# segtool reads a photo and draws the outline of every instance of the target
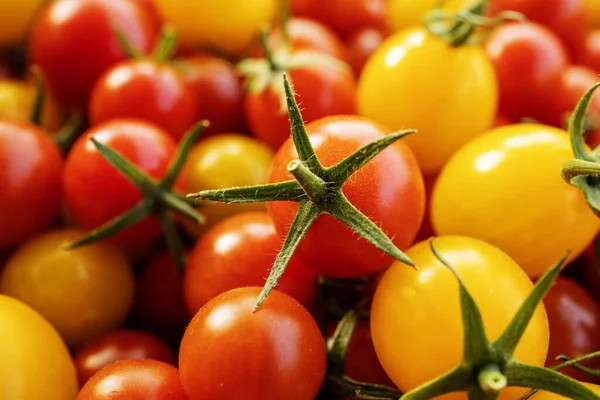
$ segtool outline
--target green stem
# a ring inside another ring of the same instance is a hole
[[[66,124],[53,136],[53,140],[58,148],[59,148],[64,155],[68,154],[69,150],[75,142],[79,136],[87,122],[86,121],[84,112],[75,112],[70,117]]]
[[[31,71],[35,77],[35,87],[36,89],[34,103],[31,113],[30,120],[34,125],[40,126],[41,124],[45,93],[44,82],[41,69],[35,65],[31,67]]]
[[[181,276],[183,276],[186,261],[185,256],[184,248],[180,238],[179,233],[171,215],[168,208],[157,213],[162,226],[164,235],[170,252],[174,258],[176,265]]]
[[[498,393],[507,386],[507,378],[502,372],[500,368],[497,364],[490,364],[486,366],[479,372],[477,377],[479,386],[483,392],[488,393]]]
[[[568,183],[571,183],[573,178],[580,176],[587,176],[600,175],[600,165],[595,162],[581,159],[572,159],[565,162],[562,168],[561,173],[562,178]]]
[[[569,125],[569,131],[572,147],[576,158],[586,161],[594,162],[598,161],[595,156],[587,151],[583,136],[584,134],[586,115],[593,96],[595,92],[600,86],[600,82],[595,84],[586,91],[578,103],[570,118]]]
[[[279,66],[275,60],[268,41],[268,29],[262,29],[260,33],[259,39],[262,50],[263,50],[264,56],[268,63],[269,67],[272,72],[279,72],[283,69]]]
[[[356,309],[350,309],[340,321],[332,338],[332,345],[327,354],[327,365],[328,373],[335,376],[340,377],[344,377],[345,363],[346,357],[350,343],[352,339],[355,328],[359,318],[358,313]]]
[[[282,47],[287,48],[291,47],[290,41],[289,30],[288,26],[290,17],[290,3],[289,5],[290,0],[281,0],[280,19],[280,29],[281,33]]]
[[[303,189],[308,197],[315,203],[320,203],[327,200],[329,192],[327,188],[327,183],[313,173],[299,160],[295,160],[288,163],[287,169],[294,177]]]
[[[168,24],[163,27],[161,33],[161,37],[152,54],[151,58],[158,62],[163,62],[169,60],[174,52],[179,39],[178,30],[173,26]]]
[[[138,59],[143,57],[143,54],[133,47],[131,43],[117,24],[113,22],[112,26],[112,30],[117,39],[117,40],[126,56],[132,59]]]

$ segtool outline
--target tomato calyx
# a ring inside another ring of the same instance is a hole
[[[350,203],[341,190],[344,183],[357,171],[394,142],[415,131],[405,130],[390,134],[381,139],[364,146],[338,163],[330,167],[324,167],[316,155],[308,135],[290,83],[285,73],[283,79],[291,126],[291,135],[300,159],[288,163],[288,171],[294,176],[293,180],[263,185],[249,186],[216,190],[209,190],[187,194],[188,198],[229,203],[243,203],[277,201],[293,201],[299,203],[298,210],[264,287],[254,307],[254,312],[258,309],[281,278],[293,254],[315,220],[323,213],[329,214],[345,224],[362,237],[390,256],[409,265],[415,266],[393,243],[380,228]]]
[[[129,210],[88,233],[88,234],[70,245],[69,248],[74,248],[103,240],[120,232],[136,224],[152,214],[156,214],[160,220],[168,247],[175,259],[177,267],[182,271],[185,264],[183,246],[170,211],[174,211],[197,223],[204,223],[205,219],[186,198],[174,192],[173,187],[188,154],[197,138],[209,125],[208,121],[204,120],[195,125],[184,137],[179,145],[175,156],[163,178],[157,182],[116,151],[101,143],[93,137],[89,138],[101,156],[134,184],[141,192],[142,198],[138,204]]]
[[[402,396],[402,400],[426,400],[452,392],[467,391],[469,399],[497,399],[502,388],[514,386],[545,390],[570,398],[598,400],[600,397],[573,379],[551,369],[521,363],[512,357],[537,307],[560,273],[568,256],[568,252],[538,280],[531,293],[525,300],[512,320],[497,340],[491,342],[487,337],[479,309],[458,273],[436,250],[433,239],[428,242],[435,257],[454,274],[459,284],[460,302],[464,331],[464,347],[463,360],[460,365],[443,375],[412,390]]]
[[[169,24],[165,24],[162,28],[160,33],[160,37],[150,54],[145,54],[137,50],[129,41],[123,32],[116,26],[113,27],[113,31],[124,53],[131,59],[139,59],[148,58],[157,62],[165,62],[169,60],[175,51],[179,40],[179,34],[177,29],[173,26]]]

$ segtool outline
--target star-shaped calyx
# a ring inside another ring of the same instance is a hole
[[[412,266],[413,264],[402,251],[397,248],[375,223],[370,220],[353,205],[342,192],[342,186],[352,175],[390,145],[415,130],[406,130],[390,134],[381,139],[365,145],[338,163],[330,167],[324,167],[320,162],[313,148],[306,130],[289,81],[284,73],[283,80],[291,127],[291,133],[299,158],[289,163],[287,169],[294,176],[293,180],[271,184],[203,191],[187,195],[191,198],[230,203],[241,203],[279,201],[293,201],[299,203],[298,209],[281,249],[272,267],[271,272],[254,308],[256,311],[277,284],[293,254],[315,220],[322,214],[329,214],[345,224],[362,237],[393,258]]]

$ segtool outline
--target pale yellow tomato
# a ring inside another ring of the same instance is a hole
[[[531,397],[531,400],[561,400],[568,399],[567,397],[561,396],[550,392],[540,391]],[[587,383],[581,383],[586,387],[593,391],[595,393],[600,395],[600,386],[598,385]]]
[[[532,278],[539,277],[570,248],[569,262],[581,254],[597,234],[600,227],[600,221],[590,209],[581,191],[565,182],[561,177],[561,169],[565,161],[574,158],[568,134],[565,130],[537,124],[518,124],[497,128],[469,142],[456,153],[440,173],[434,188],[431,201],[431,220],[435,232],[440,235],[456,234],[469,236],[483,240],[500,248],[515,260]]]
[[[25,38],[33,18],[45,0],[4,0],[0,2],[0,47],[10,46],[18,44]]]
[[[75,367],[68,350],[58,333],[43,317],[27,305],[9,296],[0,295],[0,399],[11,400],[74,400],[78,390],[78,385]]]
[[[425,17],[440,4],[442,5],[441,9],[450,12],[460,10],[473,4],[475,0],[447,0],[443,1],[437,0],[387,0],[387,9],[385,17],[386,26],[389,32],[395,32],[401,29],[421,24]]]

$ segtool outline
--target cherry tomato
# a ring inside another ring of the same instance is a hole
[[[113,64],[125,58],[125,54],[112,27],[113,22],[127,39],[133,48],[146,55],[151,49],[157,36],[155,24],[145,8],[133,0],[112,1],[100,0],[58,0],[50,3],[37,18],[32,28],[29,44],[29,56],[32,62],[41,68],[51,91],[62,104],[74,107],[81,107],[87,104],[93,85],[100,75]]]
[[[418,271],[397,261],[385,272],[375,292],[371,310],[371,331],[375,350],[384,369],[400,390],[408,391],[454,368],[461,362],[463,354],[463,328],[459,303],[459,286],[455,276],[436,258],[430,248],[429,241],[424,241],[410,248],[406,253],[418,267]],[[532,282],[518,265],[500,249],[476,239],[458,236],[443,236],[435,238],[435,247],[446,260],[457,270],[480,310],[488,338],[494,341],[502,333],[532,289]],[[549,337],[547,317],[543,305],[539,305],[522,338],[516,349],[515,358],[530,365],[543,366],[548,348]],[[524,388],[513,387],[502,390],[500,399],[518,399],[528,391]],[[453,393],[439,398],[448,399],[467,399],[467,393]],[[424,354],[435,354],[437,357],[423,357]]]
[[[281,241],[269,216],[264,212],[249,212],[235,215],[215,225],[203,235],[199,239],[190,253],[185,269],[184,282],[184,296],[189,313],[193,315],[210,300],[220,294],[232,289],[248,286],[263,286],[281,245]],[[306,307],[310,307],[314,299],[316,286],[316,273],[296,257],[293,257],[276,289],[293,297]]]
[[[35,14],[43,4],[44,0],[25,0],[16,2],[9,1],[5,1],[0,4],[0,23],[2,27],[0,31],[0,47],[7,47],[20,44],[25,38],[33,18]]]
[[[593,295],[598,303],[600,303],[600,273],[598,269],[594,247],[594,243],[592,243],[586,250],[583,255],[583,278],[582,280],[585,286],[589,293]]]
[[[77,351],[74,356],[74,362],[77,370],[79,383],[81,387],[98,371],[113,362],[121,360],[142,359],[148,358],[164,362],[171,364],[175,364],[175,356],[170,348],[166,344],[156,337],[146,332],[134,330],[116,330],[110,332],[91,341]]]
[[[91,137],[117,151],[151,177],[158,179],[164,175],[175,152],[176,144],[171,135],[154,125],[140,120],[116,119],[94,126],[79,138],[69,153],[65,165],[63,176],[63,187],[64,195],[70,215],[79,226],[87,230],[95,228],[128,210],[141,200],[141,194],[138,188],[103,158],[89,139]],[[160,234],[161,228],[158,219],[152,216],[108,239],[111,242],[122,245],[137,245],[147,243]]]
[[[563,362],[555,358],[560,355],[565,355],[571,358],[577,357],[600,350],[600,307],[589,293],[574,281],[565,277],[559,277],[543,300],[547,312],[550,329],[550,341],[546,365],[552,366]],[[594,382],[593,378],[571,367],[560,369],[560,372],[581,381]],[[588,362],[584,362],[583,365],[594,368],[599,366],[598,360]]]
[[[378,224],[399,249],[406,249],[412,244],[423,218],[425,204],[423,180],[414,156],[402,138],[382,152],[353,175],[343,186],[343,192],[350,202],[373,221]],[[315,221],[297,249],[298,254],[321,274],[331,277],[354,278],[379,272],[390,265],[392,260],[367,241],[357,235],[345,225],[331,216],[323,214]],[[334,165],[361,147],[390,133],[388,129],[366,118],[357,116],[338,116],[321,119],[305,126],[321,164],[326,167]],[[277,182],[294,179],[285,167],[298,156],[292,141],[288,139],[274,157],[269,182]],[[268,202],[267,209],[280,236],[286,235],[296,213],[298,205],[294,202]]]
[[[202,135],[206,136],[212,133],[235,132],[245,132],[245,123],[243,111],[243,99],[244,95],[240,78],[235,67],[227,61],[208,55],[197,54],[180,60],[181,71],[188,86],[195,95],[198,119],[207,119],[211,124]]]
[[[540,391],[530,398],[533,400],[559,400],[568,399],[568,398],[549,392],[541,391]],[[584,386],[592,390],[595,394],[600,394],[600,386],[595,384],[585,383],[583,383]]]
[[[76,400],[144,400],[148,399],[181,400],[188,400],[180,381],[179,374],[175,367],[163,362],[151,359],[139,359],[135,360],[123,360],[114,362],[103,368],[88,380],[79,393]]]
[[[425,191],[426,206],[423,221],[417,236],[418,241],[424,240],[429,238],[435,236],[435,232],[432,225],[431,220],[431,195],[433,191],[434,186],[438,176],[437,174],[433,175],[425,175],[423,176]]]
[[[365,28],[357,32],[348,38],[345,45],[346,56],[356,75],[359,76],[364,66],[368,60],[385,39],[384,33],[380,30],[375,28]]]
[[[385,23],[388,31],[393,33],[406,28],[421,25],[424,18],[433,10],[440,5],[445,12],[456,12],[473,4],[476,0],[446,0],[443,2],[436,0],[387,0],[387,9],[385,15]]]
[[[510,118],[518,119],[522,117],[530,117],[544,122],[547,118],[546,113],[554,96],[555,88],[560,85],[561,75],[568,62],[566,51],[559,38],[551,31],[540,24],[529,22],[505,24],[495,30],[485,44],[485,50],[492,61],[495,69],[499,87],[499,111]]]
[[[582,42],[582,45],[578,54],[578,62],[594,70],[597,74],[600,73],[600,28],[592,31],[588,32],[585,38]]]
[[[118,249],[107,243],[98,243],[71,250],[65,247],[83,236],[84,232],[71,229],[61,229],[47,232],[30,240],[24,244],[8,259],[0,276],[0,292],[16,298],[31,306],[53,325],[70,348],[77,348],[88,341],[120,325],[127,316],[133,300],[134,279],[130,264]]]
[[[548,116],[548,122],[556,126],[562,126],[566,127],[572,112],[585,92],[599,80],[598,75],[592,70],[586,67],[575,65],[569,65],[562,71],[560,84],[555,88],[555,92],[551,100]],[[588,110],[589,118],[600,117],[600,94],[594,94]]]
[[[134,311],[136,322],[142,327],[160,336],[170,343],[178,345],[183,335],[186,326],[190,319],[184,303],[181,275],[176,266],[174,259],[170,253],[164,252],[155,257],[143,270],[138,278]]]
[[[27,305],[11,297],[0,294],[0,352],[2,359],[0,366],[0,399],[35,399],[56,400],[73,400],[76,395],[78,388],[75,368],[67,348],[59,335],[46,319]]]
[[[255,139],[238,134],[221,134],[201,140],[194,145],[187,158],[181,174],[184,189],[186,193],[198,192],[202,190],[217,189],[240,186],[263,184],[267,182],[270,166],[274,153],[269,147]],[[194,236],[198,236],[217,223],[237,213],[253,211],[265,211],[265,203],[236,204],[216,203],[209,203],[198,210],[206,217],[206,223],[201,225],[186,221],[182,221],[186,230]]]
[[[568,248],[572,251],[568,260],[573,260],[586,249],[600,228],[600,221],[592,212],[580,190],[564,181],[559,174],[564,162],[574,157],[568,134],[564,130],[537,124],[519,124],[497,128],[473,140],[458,151],[440,173],[433,192],[431,217],[434,229],[439,235],[455,234],[469,236],[483,240],[502,249],[510,256],[533,278],[538,277],[560,258]]]
[[[0,189],[0,248],[16,245],[28,239],[47,228],[57,219],[60,211],[61,190],[60,181],[63,164],[62,156],[46,132],[32,124],[15,120],[2,119],[0,123]]]
[[[155,0],[156,5],[163,18],[179,29],[182,45],[189,47],[204,47],[213,48],[236,55],[240,53],[256,39],[261,28],[275,17],[278,7],[278,0],[231,0],[225,2],[221,0],[182,0],[175,2],[171,0]]]
[[[127,60],[119,63],[110,68],[99,78],[94,87],[91,95],[89,113],[92,124],[98,124],[112,119],[123,118],[138,118],[154,124],[164,129],[177,139],[183,137],[186,132],[197,120],[197,107],[195,102],[196,98],[178,71],[168,64],[144,59],[140,60]]]
[[[379,47],[366,64],[359,80],[358,93],[358,112],[394,130],[410,128],[419,130],[416,134],[405,139],[415,154],[424,174],[433,174],[438,172],[451,155],[468,140],[491,127],[497,106],[497,86],[492,65],[482,48],[474,45],[452,46],[446,40],[428,33],[424,28],[416,27],[401,31],[391,36]],[[435,109],[435,119],[431,116]]]
[[[324,379],[326,359],[325,345],[317,324],[307,310],[292,298],[275,289],[257,312],[251,312],[261,287],[247,287],[232,290],[215,297],[198,312],[188,326],[180,347],[179,364],[182,383],[191,400],[214,400],[243,398],[249,400],[314,400]]]

